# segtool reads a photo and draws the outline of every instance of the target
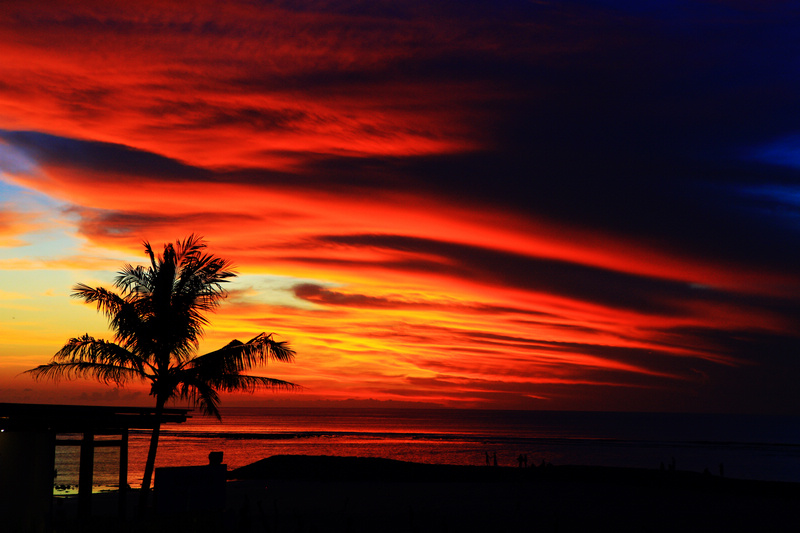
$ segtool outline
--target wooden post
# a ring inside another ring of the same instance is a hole
[[[128,468],[128,441],[129,433],[127,428],[121,430],[121,441],[119,447],[119,485],[118,496],[119,494],[118,510],[120,520],[126,517],[127,508],[128,486],[127,482]]]
[[[80,447],[79,483],[78,490],[78,517],[80,522],[84,522],[91,515],[91,503],[93,480],[94,442],[94,432],[84,432]]]

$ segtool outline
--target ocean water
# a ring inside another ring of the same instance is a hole
[[[722,464],[725,477],[800,482],[800,416],[524,411],[385,409],[229,408],[222,411],[223,421],[196,413],[185,423],[163,425],[155,466],[186,466],[207,464],[209,451],[221,451],[230,470],[273,455],[290,454],[379,457],[424,463],[482,465],[496,457],[499,466],[516,466],[519,454],[527,455],[528,465],[547,463],[655,468],[674,462],[678,470],[718,473]],[[78,447],[58,446],[56,451],[57,493],[70,492],[78,482]],[[115,448],[98,448],[95,452],[95,491],[116,488],[119,451]],[[149,440],[149,431],[130,431],[128,484],[140,487]]]

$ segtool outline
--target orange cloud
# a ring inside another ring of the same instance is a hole
[[[9,6],[0,20],[0,53],[5,59],[2,69],[4,84],[0,91],[0,128],[29,129],[123,144],[203,166],[221,168],[260,166],[285,169],[298,161],[298,154],[313,153],[404,155],[461,151],[475,146],[475,129],[469,134],[469,94],[491,87],[433,79],[424,85],[382,81],[379,77],[368,83],[349,81],[389,62],[403,60],[413,47],[424,53],[421,39],[449,40],[454,36],[411,20],[399,27],[396,22],[347,18],[323,11],[315,13],[269,6],[232,5],[222,9],[200,3],[189,11],[166,8],[160,3],[112,11],[102,4],[82,3],[35,13]]]
[[[23,245],[26,242],[18,237],[38,229],[42,226],[36,221],[36,217],[30,213],[22,212],[16,210],[7,204],[0,204],[0,247],[10,247]]]
[[[738,186],[750,179],[790,180],[763,168],[723,180],[741,161],[698,167],[699,145],[712,154],[737,150],[702,144],[730,133],[688,118],[707,116],[708,101],[667,114],[676,81],[641,59],[641,35],[621,27],[608,47],[606,11],[523,3],[477,14],[438,3],[369,3],[352,10],[324,2],[305,5],[196,1],[190,7],[151,0],[117,7],[100,1],[50,3],[38,10],[23,2],[5,2],[0,19],[0,168],[16,199],[27,189],[59,204],[45,215],[4,199],[0,215],[0,280],[15,285],[26,271],[64,274],[64,286],[119,268],[127,258],[141,258],[141,240],[157,244],[196,233],[206,236],[213,252],[232,259],[242,273],[204,341],[209,347],[270,330],[295,343],[298,365],[269,367],[264,374],[305,384],[307,398],[407,400],[457,406],[549,407],[624,406],[639,398],[670,407],[696,393],[730,397],[710,375],[740,384],[763,358],[771,358],[757,386],[784,375],[797,341],[799,277],[785,245],[795,241],[795,230],[775,231],[777,214],[796,208],[748,203]],[[52,339],[81,334],[56,327],[22,357],[50,356]],[[45,220],[71,243],[56,247],[32,231],[45,227]],[[12,337],[42,324],[3,328]],[[5,342],[0,352],[8,361],[19,346]],[[666,58],[677,43],[657,43]],[[0,291],[2,305],[16,289]]]

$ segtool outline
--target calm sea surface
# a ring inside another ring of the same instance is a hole
[[[488,454],[502,466],[516,466],[519,454],[527,454],[529,465],[546,461],[557,465],[578,464],[656,468],[674,461],[678,470],[701,471],[707,468],[716,475],[722,463],[726,477],[800,482],[800,417],[778,416],[471,410],[255,408],[231,408],[223,410],[223,422],[196,413],[184,424],[162,426],[156,466],[182,466],[207,464],[210,451],[221,451],[230,470],[273,455],[293,454],[379,457],[426,463],[484,465]],[[95,453],[95,490],[116,486],[119,454],[115,448],[98,448]],[[140,486],[149,440],[148,431],[130,432],[129,485]],[[77,485],[78,448],[57,447],[58,485]]]

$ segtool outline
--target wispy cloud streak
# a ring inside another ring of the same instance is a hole
[[[0,254],[0,303],[36,290],[18,287],[28,272],[70,283],[104,278],[101,272],[139,258],[141,240],[170,241],[195,231],[206,236],[217,254],[232,258],[243,274],[207,336],[211,345],[267,329],[295,343],[300,355],[296,366],[268,369],[307,386],[307,399],[392,399],[454,406],[612,409],[799,410],[787,391],[800,375],[800,292],[796,152],[800,75],[795,67],[797,15],[788,4],[746,5],[737,1],[686,5],[576,2],[375,2],[347,5],[325,2],[196,2],[189,6],[149,0],[125,6],[52,1],[32,8],[25,2],[6,1],[0,14]],[[82,333],[49,325],[48,339],[24,346],[32,367],[59,349],[49,338]],[[3,317],[4,339],[30,332]],[[0,356],[18,361],[17,344],[1,341]],[[30,195],[49,199],[48,209],[27,202]]]

